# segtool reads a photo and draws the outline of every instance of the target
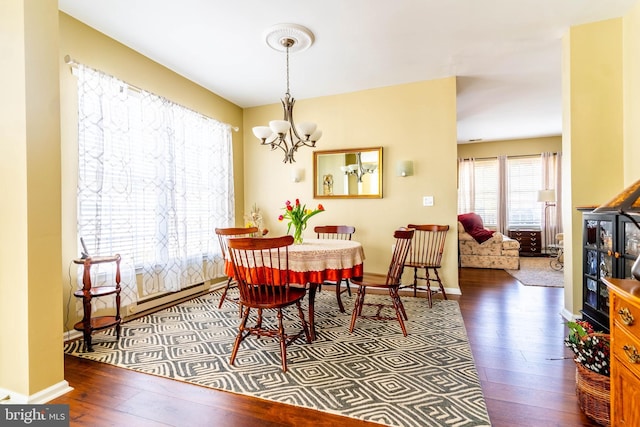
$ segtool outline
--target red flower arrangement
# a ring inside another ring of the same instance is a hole
[[[286,201],[284,209],[285,213],[279,216],[279,221],[289,219],[287,231],[289,235],[292,225],[294,228],[294,243],[298,244],[302,243],[302,233],[304,229],[306,229],[308,219],[317,214],[325,210],[322,204],[319,204],[315,210],[307,209],[305,205],[301,205],[299,199],[295,199],[295,205],[292,205],[290,201]]]
[[[569,334],[565,340],[565,345],[571,349],[575,355],[574,361],[582,365],[592,371],[606,376],[610,376],[610,342],[609,335],[601,332],[595,332],[591,324],[586,321],[570,322],[566,323],[569,330]]]

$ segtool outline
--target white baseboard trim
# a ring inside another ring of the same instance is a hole
[[[447,295],[462,295],[461,289],[459,288],[446,288],[445,286],[445,291]],[[402,284],[401,287],[408,286],[405,288],[400,290],[401,294],[403,292],[414,292],[411,288],[412,284]],[[426,294],[426,292],[427,291],[418,289],[416,293],[420,295],[422,294]],[[432,285],[431,289],[434,290],[438,289],[437,283],[435,286]]]
[[[446,293],[449,295],[462,295],[461,289],[459,288],[445,288]]]
[[[72,330],[65,331],[64,336],[64,342],[72,341],[83,337],[83,333],[74,329]]]
[[[10,390],[0,389],[0,404],[43,404],[48,402],[73,390],[73,389],[66,380],[64,380],[56,384],[29,396],[14,392]]]
[[[565,320],[569,321],[573,321],[578,320],[582,318],[581,314],[575,314],[571,312],[565,308],[563,308],[560,313],[560,314]]]

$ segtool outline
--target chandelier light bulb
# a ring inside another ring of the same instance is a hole
[[[313,141],[314,143],[320,139],[322,135],[322,131],[321,130],[317,130],[310,136],[309,140]]]
[[[303,134],[306,139],[309,139],[312,134],[316,131],[317,126],[315,123],[309,122],[303,122],[299,124],[298,125],[298,131],[302,136]]]
[[[273,120],[269,122],[269,126],[274,133],[280,134],[284,134],[290,130],[291,126],[291,125],[288,121],[284,120]]]
[[[264,141],[272,136],[273,132],[270,127],[266,126],[257,126],[252,129],[255,136],[263,141]]]

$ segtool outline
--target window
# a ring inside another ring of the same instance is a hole
[[[108,255],[119,253],[135,272],[128,277],[123,273],[123,286],[129,286],[129,292],[123,292],[124,298],[147,297],[167,292],[176,291],[221,275],[221,261],[219,245],[213,231],[216,226],[227,226],[233,223],[234,207],[231,131],[229,126],[145,91],[132,90],[123,82],[85,66],[79,66],[74,70],[78,78],[78,127],[79,162],[78,183],[78,234],[83,237],[92,255]]]
[[[526,228],[530,227],[537,228],[541,227],[541,205],[537,200],[538,190],[542,189],[541,185],[542,181],[542,162],[540,157],[520,157],[507,159],[507,175],[508,179],[507,190],[507,222],[509,228]]]
[[[542,228],[542,213],[543,205],[537,201],[538,190],[543,189],[543,162],[540,156],[475,159],[460,159],[459,166],[459,213],[474,212],[481,216],[485,225],[491,228],[501,229],[500,223],[509,228]]]
[[[497,159],[484,159],[476,161],[474,166],[475,178],[475,207],[474,212],[481,216],[485,225],[489,227],[497,227],[498,205],[498,164]]]

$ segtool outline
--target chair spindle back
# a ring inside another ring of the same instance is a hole
[[[339,226],[331,225],[324,226],[316,226],[313,231],[316,232],[318,239],[332,239],[351,240],[352,236],[356,231],[354,226],[338,225]]]
[[[422,265],[426,267],[433,267],[437,268],[441,267],[441,263],[447,231],[449,230],[449,225],[421,225],[409,224],[407,227],[415,230],[412,246],[406,264]]]
[[[234,238],[228,240],[230,258],[234,271],[234,276],[238,283],[241,303],[250,307],[267,308],[275,306],[289,299],[288,248],[293,242],[293,236],[287,236],[268,238]]]
[[[414,234],[414,230],[409,228],[409,229],[402,228],[394,232],[394,238],[396,239],[392,256],[386,280],[386,285],[399,285],[400,283],[405,261],[407,257],[411,247]]]
[[[215,231],[218,238],[223,257],[226,257],[228,253],[228,240],[231,238],[248,237],[252,237],[256,236],[259,231],[257,227],[233,227],[229,228],[216,228]]]

